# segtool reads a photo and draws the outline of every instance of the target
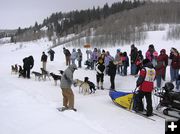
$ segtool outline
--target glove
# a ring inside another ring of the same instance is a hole
[[[73,82],[73,86],[76,87],[77,87],[77,86],[76,82]]]
[[[136,87],[139,87],[141,85],[137,83],[136,82]]]

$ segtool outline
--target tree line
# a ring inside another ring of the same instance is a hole
[[[114,3],[110,6],[106,3],[102,8],[98,7],[97,8],[93,7],[93,9],[81,10],[79,11],[77,10],[65,13],[60,12],[58,13],[54,13],[49,17],[45,18],[42,24],[37,24],[39,23],[35,22],[35,25],[28,28],[21,29],[20,26],[18,29],[15,35],[16,35],[16,40],[19,40],[22,36],[28,32],[33,33],[32,37],[29,39],[40,37],[36,34],[39,32],[40,32],[42,27],[47,27],[47,35],[52,36],[53,34],[53,32],[55,32],[57,36],[65,36],[72,33],[78,33],[82,31],[84,26],[91,22],[96,21],[100,21],[98,20],[104,19],[113,14],[119,12],[126,10],[132,9],[142,5],[146,2],[142,2],[139,0],[134,0],[133,2],[124,0],[122,2],[118,2]],[[20,38],[17,37],[19,36]]]
[[[172,1],[174,2],[144,2],[136,1],[132,2],[123,0],[123,2],[119,2],[112,4],[110,8],[106,3],[103,8],[96,8],[78,11],[74,11],[66,13],[57,13],[53,14],[48,18],[44,20],[42,24],[37,24],[37,21],[34,27],[23,29],[19,28],[15,36],[16,40],[21,41],[38,39],[42,37],[48,36],[49,40],[56,42],[55,45],[71,42],[70,45],[83,45],[86,43],[90,43],[95,46],[120,45],[135,43],[141,44],[145,40],[147,36],[145,31],[150,31],[161,30],[166,29],[160,24],[168,24],[173,25],[167,33],[167,39],[176,39],[180,38],[180,27],[175,24],[180,24],[180,2]],[[73,33],[75,35],[73,38],[66,40],[61,40],[59,38]],[[47,30],[42,32],[41,28],[47,25]],[[57,37],[58,43],[52,38],[55,34]]]

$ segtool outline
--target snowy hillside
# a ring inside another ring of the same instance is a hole
[[[22,65],[22,59],[32,54],[35,60],[35,64],[32,70],[40,72],[41,63],[40,61],[41,55],[43,51],[47,52],[47,48],[52,44],[45,39],[43,39],[36,42],[21,43],[13,44],[4,44],[0,46],[0,62],[1,60],[0,70],[0,134],[66,134],[121,134],[119,133],[126,134],[164,134],[165,130],[165,120],[158,117],[153,117],[156,121],[149,120],[145,118],[129,112],[116,106],[111,100],[108,94],[108,90],[97,90],[95,94],[83,95],[78,93],[78,87],[72,87],[75,97],[75,106],[78,111],[76,112],[71,111],[59,112],[55,108],[62,106],[62,96],[60,87],[54,85],[53,79],[44,81],[35,80],[34,75],[31,74],[31,79],[18,78],[17,74],[11,74],[11,65],[17,64]],[[169,55],[170,48],[174,47],[180,50],[180,41],[168,41],[164,40],[165,32],[161,31],[149,32],[148,40],[143,44],[136,47],[141,50],[142,50],[144,54],[148,48],[148,44],[154,44],[155,48],[158,52],[164,47]],[[48,56],[47,70],[57,74],[59,69],[63,70],[66,69],[64,56],[62,46],[60,46],[53,49],[55,52],[55,60],[51,62]],[[135,87],[136,78],[130,75],[123,77],[116,74],[115,85],[117,90],[126,91],[132,91]],[[82,68],[74,72],[74,77],[83,80],[85,76],[88,76],[90,80],[95,83],[96,73],[94,70],[85,70],[85,66]],[[128,55],[129,55],[131,43],[123,46],[118,46],[114,48],[103,48],[107,51],[108,50],[112,56],[115,56],[116,49],[119,48],[123,51],[127,51]],[[105,76],[104,87],[109,88],[110,86],[109,76]],[[85,53],[86,49],[82,48],[83,54],[83,59],[85,62],[86,58]],[[167,81],[170,81],[169,68],[168,66],[167,73]],[[156,99],[153,99],[154,105],[158,105]],[[67,49],[72,50],[72,47]]]

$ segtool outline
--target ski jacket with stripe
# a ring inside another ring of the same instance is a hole
[[[156,74],[156,72],[154,68],[153,67],[152,63],[148,62],[150,63],[148,63],[141,69],[140,74],[138,78],[136,83],[138,88],[139,85],[139,90],[143,91],[144,92],[152,92],[154,88],[154,82]]]

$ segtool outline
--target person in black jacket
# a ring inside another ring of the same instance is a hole
[[[50,56],[50,61],[53,61],[54,59],[54,55],[55,53],[51,48],[48,52],[48,53]]]
[[[45,71],[46,69],[47,57],[48,56],[44,53],[46,52],[43,52],[41,57],[42,67]]]
[[[138,52],[138,51],[134,44],[132,44],[131,47],[130,60],[131,58],[131,70],[130,68],[131,72],[131,75],[136,75],[136,67],[137,67],[135,63],[137,58]]]
[[[135,63],[137,67],[136,70],[136,76],[141,69],[142,67],[142,62],[144,59],[143,54],[142,56],[142,51],[140,50],[139,49],[136,61],[136,63]]]
[[[71,54],[69,50],[64,47],[63,48],[63,52],[65,56],[66,62],[66,66],[69,66],[70,64],[70,60]]]
[[[34,64],[34,60],[33,56],[28,56],[30,57],[25,57],[23,60],[23,66],[24,72],[23,73],[23,77],[26,78],[30,79],[30,70],[33,68]]]
[[[108,67],[108,74],[110,77],[111,87],[110,85],[110,90],[115,90],[115,81],[114,83],[116,72],[116,66],[113,61],[110,61]]]
[[[99,90],[99,83],[100,81],[102,91],[104,88],[103,88],[104,74],[105,67],[104,62],[104,61],[101,57],[98,59],[98,63],[96,65],[96,69],[97,73],[96,77],[97,83],[97,87]]]

